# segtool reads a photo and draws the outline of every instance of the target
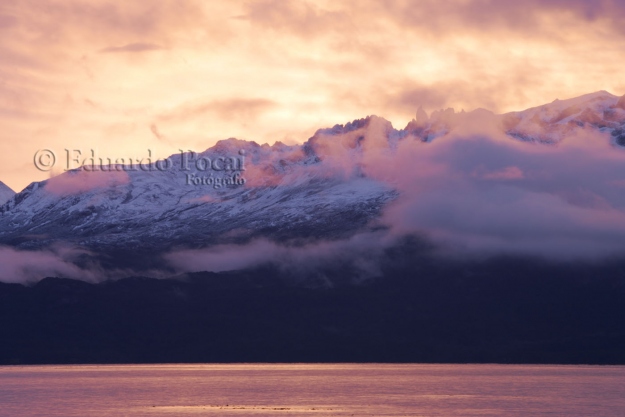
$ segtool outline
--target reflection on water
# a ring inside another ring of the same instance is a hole
[[[107,366],[28,366],[0,367],[0,417],[33,416],[252,416],[522,416],[625,416],[625,367],[609,366],[414,365],[344,364],[291,364],[283,365],[242,364],[238,365],[129,365]]]

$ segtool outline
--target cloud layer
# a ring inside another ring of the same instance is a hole
[[[71,249],[60,246],[41,251],[31,251],[17,250],[13,248],[0,246],[0,281],[14,283],[34,283],[46,277],[61,277],[77,279],[85,281],[94,282],[104,279],[107,275],[93,264],[80,267],[75,263],[80,256],[87,253],[82,250]]]
[[[414,1],[396,0],[291,1],[261,0],[238,2],[163,1],[131,4],[107,1],[61,0],[46,2],[15,0],[0,9],[0,179],[16,190],[46,176],[34,168],[31,160],[36,150],[91,149],[114,159],[145,154],[152,147],[156,157],[164,157],[183,149],[203,150],[220,139],[232,136],[261,142],[304,142],[318,127],[380,113],[400,126],[412,118],[419,104],[429,110],[448,107],[471,109],[482,107],[504,112],[604,89],[620,95],[625,92],[620,63],[625,56],[622,1],[591,1],[533,0],[526,2],[483,0]]]
[[[218,271],[253,267],[268,263],[283,265],[303,265],[312,271],[338,259],[347,264],[357,264],[366,258],[368,271],[373,275],[384,258],[385,251],[400,244],[408,236],[428,239],[439,256],[480,258],[501,255],[529,256],[559,261],[596,261],[625,256],[625,149],[614,145],[610,134],[588,126],[572,130],[557,143],[549,144],[516,140],[505,133],[500,119],[487,112],[476,112],[455,117],[461,120],[451,133],[427,143],[412,135],[398,139],[387,120],[375,117],[353,123],[351,128],[337,128],[319,132],[308,144],[322,161],[323,170],[349,181],[350,176],[364,175],[390,185],[400,192],[399,198],[387,206],[381,218],[370,225],[374,231],[346,241],[314,242],[295,246],[264,241],[171,253],[167,257],[174,267],[184,271]],[[298,173],[292,170],[287,178],[274,178],[274,184],[283,184]],[[301,172],[312,168],[300,167]]]
[[[498,254],[502,253],[535,255],[561,259],[588,259],[625,253],[625,196],[622,181],[625,177],[625,151],[612,147],[608,137],[591,131],[580,131],[576,137],[571,137],[557,145],[538,145],[485,136],[440,140],[416,150],[407,144],[399,149],[405,159],[397,168],[407,180],[398,182],[403,192],[401,200],[386,213],[386,219],[397,233],[422,231],[449,250]]]

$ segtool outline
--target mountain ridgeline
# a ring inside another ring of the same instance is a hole
[[[570,100],[557,100],[552,103],[523,111],[499,115],[480,109],[472,112],[436,111],[429,116],[421,109],[405,129],[395,130],[389,121],[373,116],[319,131],[302,145],[287,146],[278,142],[272,146],[234,139],[224,140],[200,154],[173,155],[165,161],[168,169],[134,170],[87,173],[76,169],[45,181],[33,183],[14,196],[0,189],[1,198],[9,198],[0,208],[0,244],[20,250],[39,250],[61,245],[88,251],[110,267],[132,267],[142,271],[163,266],[157,255],[180,249],[194,249],[244,243],[256,239],[266,239],[277,244],[347,240],[356,234],[391,226],[389,222],[379,221],[386,209],[401,197],[409,198],[412,186],[428,180],[433,186],[441,177],[423,178],[429,172],[416,166],[429,164],[437,155],[425,160],[420,155],[447,144],[459,149],[445,150],[455,170],[471,162],[471,166],[459,174],[484,180],[530,180],[530,175],[520,171],[522,161],[510,161],[508,166],[490,167],[498,157],[476,147],[483,154],[470,161],[462,137],[492,136],[511,143],[526,143],[533,153],[538,146],[547,150],[581,134],[588,135],[587,142],[601,142],[614,146],[614,155],[621,155],[619,148],[625,144],[625,100],[602,91]],[[203,169],[197,160],[236,157],[245,153],[245,170],[238,172],[246,181],[245,185],[216,186],[190,182],[190,178],[225,175],[229,173]],[[567,199],[610,199],[594,190],[569,196],[574,190],[556,190]],[[414,230],[395,230],[399,234],[411,234]],[[551,187],[547,178],[542,188]],[[622,202],[607,201],[614,207]],[[625,178],[612,179],[625,183]],[[134,256],[121,256],[130,251]]]
[[[418,256],[406,263],[406,248],[389,254],[389,263],[383,266],[384,278],[357,285],[340,284],[342,271],[335,269],[328,278],[336,278],[336,286],[308,288],[293,285],[291,277],[273,267],[218,273],[195,273],[176,279],[129,278],[92,284],[76,280],[48,278],[28,287],[17,284],[0,284],[0,364],[77,363],[344,362],[497,363],[625,364],[625,263],[558,265],[528,259],[500,258],[481,261],[444,263]]]

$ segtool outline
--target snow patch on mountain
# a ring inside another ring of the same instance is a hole
[[[43,247],[61,241],[96,250],[146,248],[163,251],[178,246],[194,248],[226,243],[239,242],[259,236],[282,241],[292,239],[342,238],[366,226],[370,219],[378,215],[384,205],[396,197],[396,192],[386,184],[364,177],[356,172],[346,173],[330,163],[326,164],[314,153],[306,153],[301,146],[278,145],[270,146],[230,138],[199,154],[188,153],[172,155],[167,159],[166,170],[114,172],[97,172],[73,171],[45,181],[34,183],[0,208],[0,242],[21,248],[31,249]],[[214,161],[221,158],[245,156],[244,170],[237,173],[247,181],[243,186],[195,185],[190,179],[197,177],[217,178],[231,176],[236,173],[207,170],[194,162],[202,158]],[[105,181],[101,178],[123,175],[125,180]]]

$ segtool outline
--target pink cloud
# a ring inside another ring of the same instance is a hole
[[[22,251],[7,247],[0,247],[0,281],[5,282],[29,283],[38,281],[46,277],[58,277],[78,279],[88,281],[96,281],[97,277],[93,270],[82,269],[72,263],[71,258],[83,252],[59,247],[48,250],[40,251]]]
[[[326,265],[336,264],[340,265],[351,264],[357,274],[357,279],[367,279],[379,274],[378,260],[389,243],[385,237],[379,233],[375,234],[359,234],[345,240],[313,242],[301,245],[285,245],[263,239],[257,239],[242,245],[222,245],[201,249],[173,251],[164,257],[177,271],[186,272],[211,271],[216,272],[245,269],[272,263],[284,270],[296,274],[300,272],[307,273],[318,272]]]
[[[119,53],[128,52],[130,53],[135,52],[143,52],[163,49],[163,47],[159,45],[151,43],[141,42],[127,44],[119,47],[108,47],[100,50],[100,52],[105,53]]]
[[[89,171],[81,169],[74,171],[70,171],[60,175],[50,178],[46,183],[45,190],[53,194],[66,196],[80,193],[100,188],[105,188],[123,185],[129,183],[130,179],[127,173],[123,171],[113,171],[109,172],[101,171]]]
[[[0,282],[29,284],[37,282],[47,277],[67,278],[91,282],[98,282],[110,279],[119,279],[134,275],[149,276],[156,278],[162,278],[169,275],[161,270],[145,270],[137,271],[130,269],[104,268],[93,253],[81,248],[67,246],[60,244],[55,244],[45,249],[37,250],[20,250],[10,247],[0,246]]]
[[[456,250],[496,253],[519,253],[555,257],[598,257],[625,252],[625,195],[621,192],[625,174],[625,152],[611,144],[609,134],[583,127],[569,132],[560,143],[548,145],[520,141],[506,135],[498,118],[487,112],[479,111],[459,116],[454,130],[430,143],[424,143],[410,135],[398,141],[389,130],[387,122],[374,117],[351,130],[335,128],[333,133],[321,132],[310,143],[323,162],[319,166],[346,180],[359,173],[391,185],[401,192],[399,199],[386,208],[381,222],[391,227],[392,234],[398,237],[408,233],[425,234],[444,247]]]
[[[625,152],[612,145],[608,134],[588,129],[579,129],[565,137],[561,143],[548,145],[520,141],[506,135],[498,117],[480,111],[461,116],[453,131],[427,144],[410,135],[398,140],[387,121],[374,117],[342,127],[321,131],[307,145],[322,162],[309,165],[292,164],[286,172],[269,172],[269,178],[281,186],[322,173],[347,181],[363,176],[389,184],[400,192],[399,198],[388,205],[376,225],[388,226],[387,232],[363,233],[354,239],[328,242],[321,241],[298,246],[259,240],[239,245],[225,245],[198,250],[180,251],[167,255],[167,260],[178,269],[185,271],[219,271],[253,267],[269,262],[281,265],[321,265],[334,259],[356,262],[369,258],[368,268],[373,269],[382,252],[410,233],[428,237],[439,247],[442,254],[513,254],[534,255],[560,259],[591,259],[625,253],[625,196],[621,190],[625,177]],[[272,152],[271,162],[256,166],[259,181],[278,160],[279,152]],[[306,155],[293,154],[296,162]]]
[[[514,166],[511,166],[501,169],[493,171],[487,171],[482,167],[480,167],[473,172],[473,176],[484,179],[489,180],[513,180],[520,179],[524,178],[524,174],[518,167]]]

